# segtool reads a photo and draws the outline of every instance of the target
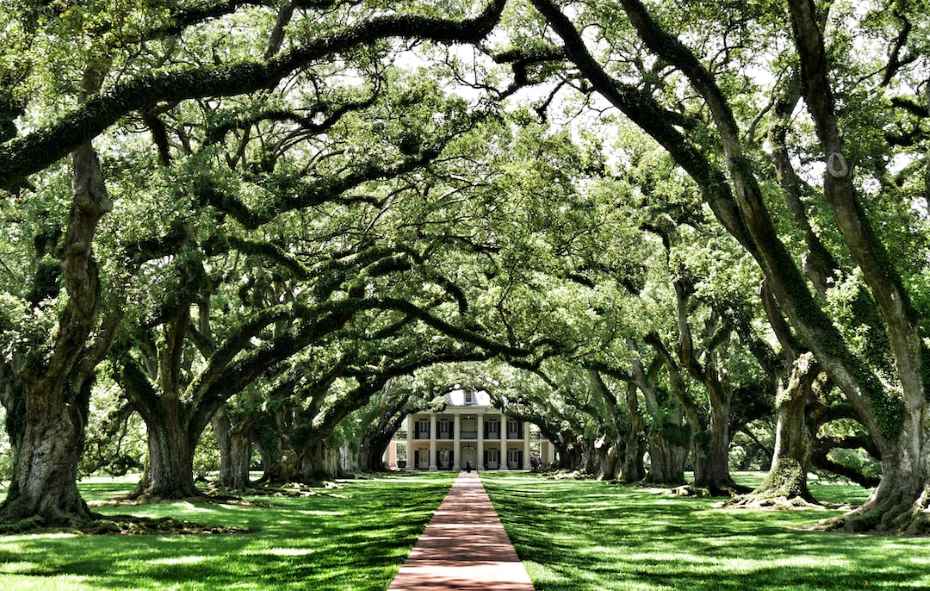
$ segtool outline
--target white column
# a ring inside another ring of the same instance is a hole
[[[484,456],[483,454],[484,450],[483,446],[484,440],[483,432],[484,428],[483,414],[477,414],[477,453],[476,462],[478,470],[484,470]]]
[[[431,412],[430,419],[430,429],[429,452],[429,469],[433,471],[437,470],[436,446],[437,426],[436,414]]]
[[[547,441],[547,455],[546,464],[553,464],[555,461],[555,448],[552,442]]]
[[[455,413],[454,417],[453,428],[453,453],[454,469],[459,471],[462,469],[461,454],[460,427],[461,429],[461,415]]]
[[[523,425],[524,449],[523,454],[523,463],[522,470],[530,470],[530,422],[524,422]]]
[[[414,457],[412,444],[414,440],[414,418],[412,414],[408,414],[406,418],[407,444],[407,461],[405,470],[415,470],[414,461]]]
[[[501,414],[499,418],[500,453],[499,470],[507,470],[509,469],[507,461],[507,419],[505,415]]]

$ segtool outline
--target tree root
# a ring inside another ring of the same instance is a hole
[[[689,497],[733,497],[747,493],[752,490],[748,487],[733,483],[716,487],[707,487],[691,485],[685,485],[670,489],[668,492],[674,496]]]
[[[199,524],[167,517],[158,519],[128,515],[108,515],[94,514],[94,519],[75,521],[67,525],[49,523],[41,517],[33,517],[15,522],[0,524],[0,534],[19,534],[28,533],[67,532],[94,535],[140,535],[151,534],[194,535],[239,534],[254,531],[246,528]]]
[[[199,491],[195,495],[179,496],[165,496],[135,491],[126,495],[115,497],[110,501],[103,503],[103,505],[134,505],[151,504],[167,502],[184,502],[222,504],[249,504],[242,497],[225,493],[212,491],[203,492]]]
[[[281,484],[250,487],[247,492],[249,495],[256,496],[287,497],[307,497],[321,495],[327,495],[332,496],[332,494],[324,491],[329,491],[342,488],[342,485],[332,481],[321,481],[309,483],[293,482]]]
[[[817,502],[812,499],[808,500],[798,496],[791,497],[759,494],[750,493],[750,494],[736,496],[722,504],[722,508],[731,509],[774,510],[826,510],[830,508]]]
[[[562,469],[558,469],[544,474],[547,479],[556,480],[589,480],[593,478],[592,475],[582,470],[578,470],[570,471]]]
[[[201,524],[179,520],[168,517],[157,519],[125,515],[113,515],[94,522],[85,527],[80,528],[81,533],[94,534],[135,535],[150,534],[195,535],[240,534],[254,531],[248,528]]]
[[[930,508],[924,499],[915,502],[907,499],[907,495],[893,495],[880,501],[872,499],[853,511],[819,522],[815,528],[821,531],[839,531],[853,533],[895,534],[921,536],[930,535]]]
[[[691,485],[684,485],[675,488],[669,489],[669,493],[674,496],[685,497],[708,497],[713,496],[708,488],[699,487],[695,487]]]

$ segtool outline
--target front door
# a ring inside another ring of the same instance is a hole
[[[461,465],[462,469],[465,469],[466,465],[470,465],[473,470],[477,469],[476,454],[476,448],[472,447],[462,447],[461,452]]]

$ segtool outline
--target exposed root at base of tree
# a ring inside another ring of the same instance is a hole
[[[201,524],[174,519],[169,517],[157,519],[139,517],[127,515],[117,515],[107,517],[91,524],[85,528],[81,528],[82,533],[101,534],[134,535],[155,533],[180,535],[195,535],[238,534],[249,533],[254,530],[246,528],[227,526]]]
[[[822,521],[813,528],[819,531],[831,531],[853,533],[894,534],[918,536],[925,536],[930,535],[930,507],[922,507],[912,502],[905,501],[878,503],[870,501],[858,508],[842,515]]]
[[[751,491],[751,488],[735,484],[731,484],[716,488],[702,487],[691,485],[685,485],[670,489],[668,492],[674,496],[689,497],[734,497],[745,494]]]
[[[108,515],[94,514],[94,518],[83,521],[77,521],[67,524],[51,524],[40,517],[34,517],[16,522],[0,524],[0,534],[13,534],[55,532],[63,532],[96,535],[133,535],[156,534],[183,535],[220,535],[249,533],[254,530],[246,528],[201,524],[178,520],[170,517],[160,518],[151,518],[128,515]]]
[[[576,470],[572,471],[561,469],[553,471],[540,473],[545,477],[552,480],[588,480],[593,478],[593,475],[581,470]]]
[[[135,505],[152,504],[166,502],[184,502],[222,504],[250,504],[240,496],[222,493],[209,492],[199,492],[195,495],[183,496],[166,496],[154,494],[135,492],[129,494],[116,497],[101,504],[105,505]]]
[[[294,482],[270,484],[249,487],[244,493],[253,496],[288,497],[307,497],[320,495],[335,496],[330,491],[340,489],[343,485],[333,481],[317,481],[308,483]]]
[[[779,496],[771,496],[751,494],[736,496],[721,504],[721,508],[732,509],[773,510],[826,510],[830,508],[813,500],[808,500],[798,496],[793,497]]]

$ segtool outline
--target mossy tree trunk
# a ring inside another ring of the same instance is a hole
[[[219,474],[219,483],[222,487],[233,490],[245,490],[249,484],[249,473],[252,449],[251,428],[247,420],[238,419],[234,422],[225,408],[221,408],[213,417],[212,422],[214,432],[218,446],[220,459]]]
[[[174,499],[194,497],[201,494],[197,489],[194,482],[193,463],[195,448],[197,441],[190,436],[186,414],[186,410],[179,401],[172,399],[163,399],[160,404],[161,412],[156,414],[142,413],[147,432],[147,446],[148,452],[146,477],[140,484],[137,494],[148,497],[167,499]]]
[[[626,442],[622,452],[622,456],[620,462],[620,470],[619,479],[625,483],[633,483],[638,482],[644,479],[646,475],[644,460],[645,450],[641,438],[632,438]]]
[[[280,441],[270,441],[265,438],[260,438],[256,444],[258,450],[261,458],[263,469],[263,474],[260,480],[263,483],[284,483],[296,480],[296,472],[295,463],[289,460],[288,454],[282,447]]]
[[[684,484],[685,480],[684,470],[688,455],[688,446],[679,441],[679,438],[688,437],[686,428],[667,424],[653,429],[649,436],[648,442],[650,459],[650,467],[646,480],[653,484],[676,486]]]
[[[620,466],[620,480],[625,483],[631,483],[638,482],[645,477],[644,457],[645,423],[640,408],[636,384],[631,381],[626,384],[625,400],[628,419],[623,422],[623,443],[619,460]]]
[[[405,420],[408,415],[428,408],[428,404],[421,401],[411,403],[412,393],[404,392],[396,395],[394,399],[379,407],[379,412],[372,422],[362,439],[359,452],[359,463],[363,469],[374,472],[384,471],[386,468],[383,457],[391,441],[403,425]]]
[[[643,432],[643,423],[639,411],[635,385],[625,373],[613,372],[614,378],[618,376],[626,382],[627,390],[623,408],[617,395],[605,380],[601,372],[608,369],[605,365],[601,370],[589,369],[589,378],[595,391],[600,394],[607,411],[603,419],[604,434],[595,444],[597,455],[596,475],[600,480],[615,480],[619,477],[628,482],[638,481],[637,463],[635,457],[638,452],[640,457],[639,466],[642,464],[641,459],[642,453],[640,443]],[[593,415],[601,414],[594,410]],[[628,449],[631,456],[627,457]]]
[[[649,451],[650,462],[648,472],[644,470],[641,478],[650,483],[665,485],[684,485],[684,469],[688,454],[689,431],[683,424],[680,402],[666,390],[659,386],[660,371],[665,364],[665,355],[658,351],[646,368],[638,354],[633,356],[631,381],[643,394],[646,410],[651,418],[652,423],[645,438],[645,444]],[[675,382],[672,387],[684,389],[680,373],[670,376]],[[652,339],[647,339],[656,349],[663,349],[656,336],[652,334]],[[636,392],[627,391],[628,405],[633,408],[632,396]],[[642,444],[638,451],[642,463]],[[678,369],[669,367],[670,373]],[[635,405],[638,411],[638,400]]]
[[[729,468],[729,448],[730,444],[729,427],[729,404],[722,400],[711,402],[710,420],[706,430],[697,433],[692,436],[692,445],[691,449],[694,472],[694,485],[699,488],[705,488],[713,495],[728,495],[739,488],[732,479]]]
[[[713,309],[705,324],[702,341],[704,345],[702,355],[697,354],[689,318],[691,296],[694,288],[691,279],[682,275],[675,280],[678,333],[677,353],[674,357],[656,333],[647,336],[647,343],[652,346],[668,368],[672,393],[682,409],[691,431],[690,451],[694,470],[694,487],[707,489],[712,495],[729,495],[738,491],[748,492],[748,488],[737,485],[733,480],[729,471],[730,417],[732,390],[720,374],[718,352],[728,340],[731,328],[727,320]],[[709,411],[705,411],[690,395],[685,378],[685,372],[703,385],[707,394]]]
[[[852,532],[897,532],[916,535],[930,534],[930,442],[930,429],[924,408],[924,416],[918,419],[912,415],[897,440],[897,450],[882,450],[882,477],[877,487],[867,502],[850,513],[825,522],[827,529],[840,529]]]
[[[811,354],[806,353],[796,360],[787,383],[779,391],[776,398],[776,430],[775,445],[771,467],[763,482],[750,493],[739,498],[736,503],[746,506],[781,504],[796,502],[812,503],[816,502],[808,487],[808,473],[811,467],[812,449],[812,439],[807,420],[807,407],[813,396],[813,385],[819,374],[819,369]]]
[[[26,386],[24,424],[13,444],[14,454],[14,467],[7,498],[0,507],[0,520],[7,522],[30,521],[37,525],[54,526],[78,525],[92,519],[93,515],[81,497],[77,485],[77,471],[84,443],[90,388],[77,396],[72,396],[62,385],[44,381]]]
[[[557,462],[558,468],[562,470],[574,471],[583,468],[584,464],[584,459],[580,449],[577,445],[572,446],[567,444],[555,445],[558,453]]]
[[[77,485],[78,466],[84,447],[90,397],[97,365],[102,361],[112,341],[121,314],[111,313],[99,324],[100,280],[92,246],[100,220],[112,207],[96,152],[89,141],[75,148],[72,157],[72,202],[61,250],[61,275],[67,298],[50,344],[43,343],[26,353],[22,371],[9,378],[16,383],[4,392],[4,405],[22,422],[11,429],[14,458],[14,468],[6,499],[0,507],[0,521],[45,525],[77,525],[94,517],[81,497]],[[83,99],[99,90],[106,68],[92,65],[86,69],[82,82]],[[96,340],[90,340],[96,330]]]
[[[338,449],[332,448],[326,440],[313,439],[307,442],[303,447],[300,454],[299,475],[302,482],[309,483],[321,480],[336,478],[340,475],[339,454]]]
[[[597,449],[597,469],[596,473],[599,480],[615,480],[618,474],[620,465],[619,461],[623,451],[618,444],[611,445],[604,441],[601,447]]]

